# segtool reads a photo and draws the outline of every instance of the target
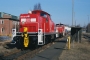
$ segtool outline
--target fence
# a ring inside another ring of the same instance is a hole
[[[11,40],[11,37],[9,36],[0,36],[0,41]]]

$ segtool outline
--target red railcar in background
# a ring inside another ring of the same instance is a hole
[[[63,37],[65,34],[65,28],[64,24],[56,24],[56,27],[58,30],[59,37]]]

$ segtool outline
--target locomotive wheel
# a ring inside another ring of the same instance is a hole
[[[19,37],[19,38],[16,43],[17,48],[23,50],[27,49],[28,47],[27,48],[25,47],[24,46],[24,38],[23,37]]]
[[[52,38],[51,41],[52,39],[52,43],[55,39],[54,33],[52,36],[51,34]]]
[[[55,34],[54,33],[54,42],[56,38]]]
[[[46,36],[45,40],[45,44],[48,44],[48,37]]]
[[[24,45],[23,44],[24,40],[22,36],[21,39],[19,41],[20,46],[21,50],[24,50]]]
[[[38,43],[37,39],[34,43],[33,45],[32,43],[32,48],[37,49],[38,47]]]
[[[31,38],[29,46],[31,50],[32,49],[33,51],[33,49],[37,49],[38,47],[38,40],[33,40],[33,38]]]
[[[62,36],[63,38],[63,34],[62,32]]]
[[[48,43],[52,42],[51,41],[51,36],[48,36]]]
[[[16,47],[19,49],[21,49],[21,40],[20,42],[21,38],[20,36],[16,41]]]

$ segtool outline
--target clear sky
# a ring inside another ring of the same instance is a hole
[[[22,13],[28,13],[29,10],[33,10],[35,4],[40,3],[41,5],[42,10],[43,10],[49,13],[50,15],[51,13],[51,16],[52,20],[56,23],[61,23],[59,22],[66,24],[72,25],[72,0],[0,0],[0,11],[3,12],[4,12],[18,16]],[[90,15],[90,4],[90,0],[74,0],[74,14],[75,12],[74,17],[74,23],[76,19],[76,24],[78,24],[83,25],[88,23],[88,16],[86,15]],[[90,20],[90,16],[89,17],[89,22]]]

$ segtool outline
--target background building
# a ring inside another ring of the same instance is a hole
[[[86,27],[86,32],[89,33],[90,33],[90,23],[88,23],[88,25]]]
[[[8,35],[12,34],[12,30],[13,28],[17,28],[17,32],[18,31],[19,25],[19,18],[18,17],[7,13],[1,12],[0,13],[0,35]],[[7,18],[8,19],[3,19],[3,18]],[[10,18],[12,19],[9,19]]]

